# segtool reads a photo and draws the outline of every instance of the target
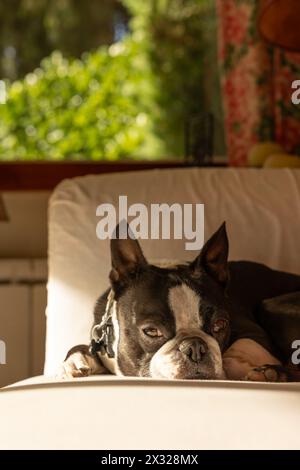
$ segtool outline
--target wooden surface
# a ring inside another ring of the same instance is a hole
[[[45,162],[26,163],[22,162],[18,162],[0,163],[0,191],[21,190],[51,190],[63,179],[90,174],[112,173],[116,172],[133,171],[160,168],[169,168],[184,167],[184,163],[179,161],[169,161],[147,162],[134,162],[110,163],[106,162],[100,163],[78,162],[59,163]]]

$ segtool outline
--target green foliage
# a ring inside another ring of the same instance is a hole
[[[150,131],[150,113],[147,104],[151,102],[151,82],[147,75],[147,66],[138,53],[136,44],[130,37],[109,47],[103,47],[92,53],[86,53],[81,60],[66,60],[60,52],[54,52],[50,57],[43,60],[40,67],[21,81],[16,81],[8,87],[8,98],[5,105],[0,105],[0,154],[7,159],[48,159],[52,160],[67,159],[107,159],[111,160],[134,157]]]
[[[80,40],[70,38],[71,25],[77,24],[80,7],[84,8],[85,0],[51,0],[52,7],[46,17],[40,14],[48,29],[51,39],[60,49],[41,61],[40,67],[20,80],[7,83],[7,102],[0,106],[0,159],[46,159],[50,160],[87,159],[158,158],[183,154],[183,127],[186,116],[195,112],[212,110],[207,85],[214,86],[209,65],[213,62],[208,53],[215,39],[215,25],[214,0],[122,0],[131,15],[131,34],[111,46],[103,46],[76,59],[68,57],[71,51],[74,58],[80,51]],[[11,2],[38,8],[42,12],[48,0],[14,0]],[[41,53],[38,45],[35,53],[32,45],[32,55]],[[73,8],[73,16],[68,17],[68,11]],[[83,41],[84,47],[92,46]],[[77,37],[82,38],[83,29]],[[96,0],[90,0],[90,7]]]
[[[18,79],[34,70],[43,58],[49,55],[54,50],[59,50],[67,57],[79,57],[82,53],[99,47],[104,44],[111,44],[114,40],[114,22],[116,13],[126,21],[128,15],[121,3],[117,0],[0,0],[0,76],[11,79]]]
[[[134,34],[140,38],[140,51],[145,54],[148,59],[153,74],[154,84],[156,92],[155,97],[159,112],[153,116],[156,135],[164,141],[168,153],[174,156],[183,154],[183,132],[185,119],[192,114],[213,110],[213,103],[209,97],[215,95],[218,86],[215,82],[217,71],[216,32],[216,23],[215,4],[214,0],[152,0],[144,3],[139,0],[122,0],[132,14],[131,28]]]

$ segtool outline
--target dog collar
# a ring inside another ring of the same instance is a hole
[[[101,356],[106,356],[109,358],[114,358],[115,354],[113,348],[114,334],[114,330],[112,318],[114,303],[115,302],[114,297],[112,289],[108,296],[105,312],[100,324],[97,324],[92,328],[90,350],[91,354],[96,355],[100,353]]]

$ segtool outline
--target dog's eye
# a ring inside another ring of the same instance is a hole
[[[143,333],[147,336],[153,338],[159,338],[163,336],[159,329],[158,329],[154,327],[148,327],[143,329]]]
[[[225,329],[227,325],[227,320],[223,319],[219,319],[215,321],[212,327],[212,331],[215,333],[217,333]]]

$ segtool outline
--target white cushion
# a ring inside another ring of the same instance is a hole
[[[66,180],[59,185],[51,197],[49,209],[49,269],[46,354],[45,374],[52,375],[71,347],[89,341],[89,334],[93,319],[93,307],[96,299],[108,286],[107,278],[110,267],[109,240],[102,241],[96,238],[96,225],[99,220],[96,216],[96,209],[99,204],[108,202],[117,205],[119,195],[128,195],[128,204],[139,203],[205,203],[205,232],[207,238],[226,219],[230,243],[230,258],[259,261],[272,267],[300,274],[299,251],[300,219],[300,170],[210,169],[188,169],[160,170],[104,175],[95,175]],[[147,258],[193,259],[198,253],[184,250],[185,240],[142,240],[141,245]]]
[[[174,381],[137,378],[118,378],[114,376],[96,376],[70,381],[48,381],[44,378],[37,378],[18,383],[0,391],[0,449],[149,449],[295,449],[300,449],[299,421],[300,417],[299,396],[300,384],[266,384],[213,381]]]

